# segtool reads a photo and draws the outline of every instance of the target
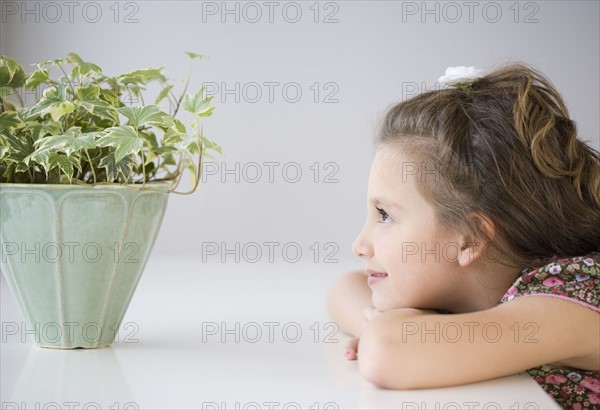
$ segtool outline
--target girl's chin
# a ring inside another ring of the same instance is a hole
[[[385,312],[387,311],[402,308],[389,301],[378,298],[374,296],[372,300],[372,301],[374,308],[380,312]]]

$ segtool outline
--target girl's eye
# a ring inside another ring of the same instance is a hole
[[[386,223],[391,221],[391,219],[389,215],[388,215],[386,211],[381,208],[377,207],[376,208],[381,217],[381,221],[379,222]]]

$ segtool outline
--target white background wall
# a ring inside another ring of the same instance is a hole
[[[239,183],[229,173],[223,183],[220,175],[210,175],[194,196],[172,196],[155,249],[157,255],[190,256],[202,261],[202,243],[225,243],[229,249],[251,243],[276,242],[274,262],[287,263],[281,252],[284,244],[297,243],[303,253],[302,262],[314,264],[315,242],[319,244],[319,264],[329,255],[345,264],[353,260],[350,247],[363,222],[368,171],[372,153],[371,141],[378,121],[389,105],[409,96],[411,90],[431,89],[447,66],[472,65],[488,70],[509,61],[523,60],[546,72],[562,93],[585,141],[600,150],[599,94],[600,10],[598,1],[404,2],[400,1],[270,2],[134,1],[16,2],[1,0],[1,52],[27,64],[63,56],[73,50],[113,75],[140,68],[166,65],[166,74],[173,79],[186,77],[188,65],[185,49],[208,55],[210,59],[194,63],[192,90],[204,83],[217,84],[214,115],[205,121],[205,134],[221,144],[226,154],[222,168],[234,169],[239,162]],[[281,171],[287,163],[290,179],[298,167],[303,173],[298,183],[287,183]],[[266,161],[279,163],[270,183]],[[256,168],[249,163],[259,163],[263,178],[252,184]],[[268,263],[268,247],[262,244],[263,262]],[[204,256],[207,261],[219,262],[220,254]],[[321,170],[315,183],[313,166],[316,162]],[[298,88],[302,93],[297,102],[291,103]],[[324,183],[325,177],[331,173],[335,183]],[[272,101],[267,83],[274,83]],[[228,262],[233,262],[234,255],[226,255]]]

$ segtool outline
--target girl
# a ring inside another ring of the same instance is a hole
[[[577,130],[559,93],[545,76],[526,64],[509,64],[479,78],[452,83],[454,87],[426,92],[391,108],[382,123],[369,180],[366,223],[353,245],[353,252],[364,261],[366,269],[344,275],[331,286],[327,301],[329,313],[343,331],[355,337],[344,352],[348,360],[358,359],[360,375],[379,387],[393,389],[431,388],[470,383],[526,371],[564,408],[580,409],[600,407],[600,153],[577,138]]]

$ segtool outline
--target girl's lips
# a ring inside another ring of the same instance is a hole
[[[387,273],[380,272],[369,270],[366,271],[368,278],[367,282],[369,286],[371,286],[376,283],[379,282],[388,277]]]

